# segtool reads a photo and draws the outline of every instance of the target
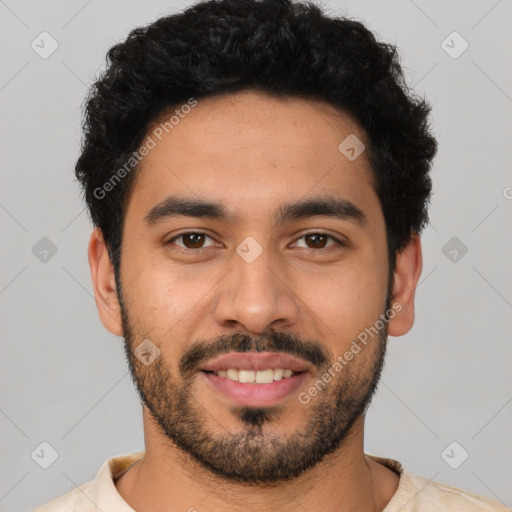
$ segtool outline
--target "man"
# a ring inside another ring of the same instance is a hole
[[[145,451],[107,459],[94,480],[36,510],[41,511],[278,511],[501,511],[507,508],[488,499],[406,473],[399,462],[364,454],[364,418],[382,370],[388,334],[399,337],[410,330],[414,321],[414,294],[422,269],[420,234],[428,221],[427,208],[431,187],[429,171],[437,146],[428,126],[429,104],[408,94],[394,47],[378,42],[361,23],[324,15],[318,7],[284,0],[222,0],[205,2],[132,32],[126,41],[109,50],[109,67],[91,91],[87,107],[83,150],[76,167],[95,228],[89,243],[89,259],[99,315],[107,330],[124,338],[127,358],[143,407]]]

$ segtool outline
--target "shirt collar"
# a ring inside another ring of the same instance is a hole
[[[136,462],[144,456],[145,451],[136,452],[119,455],[107,460],[102,466],[98,472],[95,479],[95,504],[99,512],[107,512],[111,510],[116,510],[116,512],[135,512],[123,499],[117,490],[114,480],[118,478],[132,466]],[[407,476],[401,463],[395,460],[367,454],[365,455],[376,462],[385,466],[395,472],[401,477],[397,491],[388,504],[385,510],[389,510],[399,501],[401,501],[402,495],[405,491]]]
[[[145,452],[138,452],[119,455],[107,460],[102,466],[98,472],[95,479],[95,504],[100,512],[108,512],[111,510],[116,510],[116,512],[135,512],[123,499],[117,490],[114,481],[118,477],[144,456]]]

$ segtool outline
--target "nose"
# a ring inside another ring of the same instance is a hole
[[[265,250],[256,260],[249,263],[237,254],[233,254],[233,265],[232,270],[220,284],[216,299],[214,315],[216,323],[225,328],[232,328],[241,329],[254,334],[260,334],[265,332],[270,328],[284,328],[297,323],[299,311],[297,299],[289,285],[282,265],[273,258],[269,250]]]

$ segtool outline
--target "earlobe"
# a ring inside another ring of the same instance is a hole
[[[93,284],[96,303],[101,321],[107,330],[116,335],[122,336],[123,332],[121,318],[121,311],[117,293],[114,271],[103,237],[101,230],[99,228],[95,228],[92,233],[89,241],[88,256]]]
[[[395,305],[393,309],[397,312],[393,318],[389,321],[388,330],[388,334],[392,336],[400,336],[406,334],[412,327],[414,323],[414,301],[416,289],[423,266],[421,244],[420,237],[416,232],[412,237],[409,243],[401,252],[397,254],[396,265],[393,284],[391,306]]]

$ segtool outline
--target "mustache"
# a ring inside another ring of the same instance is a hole
[[[261,336],[251,336],[246,334],[236,333],[232,335],[222,335],[209,342],[197,341],[186,349],[180,360],[179,369],[181,375],[184,379],[196,372],[199,366],[216,356],[230,352],[241,352],[256,351],[281,352],[304,359],[317,367],[325,366],[332,358],[325,348],[315,341],[303,341],[291,334],[276,331],[272,329]]]

